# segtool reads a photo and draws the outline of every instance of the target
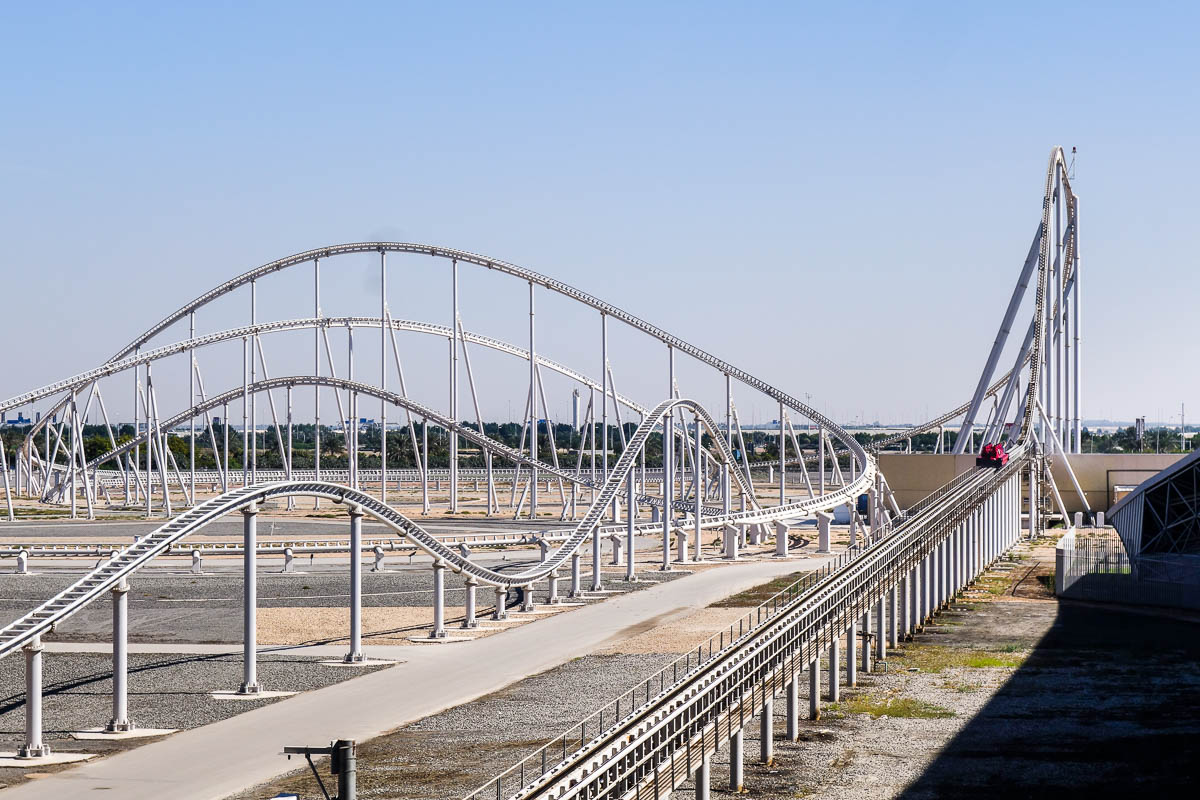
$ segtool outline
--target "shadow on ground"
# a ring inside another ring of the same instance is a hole
[[[1200,773],[1200,623],[1126,610],[1061,602],[1055,621],[1022,665],[970,723],[956,735],[930,765],[900,796],[909,800],[952,797],[999,798],[1143,797],[1166,790],[1184,790],[1191,795]]]

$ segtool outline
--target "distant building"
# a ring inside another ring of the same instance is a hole
[[[4,425],[12,427],[16,427],[29,425],[33,422],[29,419],[24,417],[22,413],[18,412],[16,419],[7,421],[5,412],[0,412],[0,425]]]

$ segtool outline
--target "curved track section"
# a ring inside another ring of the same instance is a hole
[[[210,303],[244,286],[251,285],[260,278],[321,259],[356,253],[400,253],[429,256],[477,266],[507,275],[554,292],[620,321],[635,329],[760,392],[818,424],[846,447],[862,469],[866,469],[870,457],[862,446],[836,423],[791,395],[618,307],[560,281],[510,263],[465,251],[420,244],[393,242],[362,242],[325,247],[299,253],[255,268],[197,297],[147,330],[116,353],[109,363],[127,358],[168,328]],[[33,436],[51,415],[63,409],[69,401],[66,397],[34,429]]]
[[[439,412],[396,393],[383,390],[370,384],[323,376],[294,376],[269,379],[250,385],[250,392],[300,386],[321,386],[352,391],[385,400],[417,414],[498,456],[572,483],[590,488],[595,485],[587,476],[544,463],[488,437],[475,429],[453,421]],[[243,389],[235,389],[212,398],[165,421],[163,427],[169,428],[242,396]],[[146,443],[149,434],[143,434],[87,462],[89,469],[117,458]],[[710,435],[727,463],[732,463],[733,456],[722,437],[717,434],[716,424],[709,416]],[[751,488],[738,469],[730,469],[731,474],[748,501],[758,508],[758,503]],[[662,507],[662,498],[639,494],[639,502]],[[684,513],[694,511],[694,504],[679,500],[673,506]],[[828,501],[830,509],[847,501],[839,492]],[[685,407],[694,412],[699,406],[691,401],[678,401],[678,407]],[[660,414],[650,426],[650,432],[661,419]],[[706,509],[706,513],[719,513],[720,509]],[[617,496],[623,496],[624,492],[618,491]]]
[[[518,573],[499,573],[470,561],[400,512],[365,492],[337,484],[317,482],[285,482],[240,488],[204,502],[175,517],[33,611],[0,631],[0,658],[9,653],[78,612],[181,539],[204,528],[214,520],[267,499],[298,495],[319,497],[359,505],[364,512],[404,534],[420,548],[456,571],[468,574],[486,584],[503,587],[526,586],[557,571],[595,531],[600,520],[633,469],[650,433],[672,411],[683,408],[695,413],[716,440],[717,424],[700,405],[685,399],[663,401],[651,411],[636,432],[589,509],[567,538],[538,566]],[[854,496],[852,485],[828,496],[752,512],[715,516],[701,521],[702,525],[717,526],[741,522],[761,522],[813,512],[834,499],[843,504]]]

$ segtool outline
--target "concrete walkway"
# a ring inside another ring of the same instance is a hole
[[[486,694],[590,652],[646,622],[664,622],[781,575],[820,566],[825,560],[771,559],[711,569],[516,628],[496,635],[458,644],[370,649],[369,656],[383,658],[401,650],[406,663],[285,700],[200,728],[188,730],[132,750],[1,791],[0,799],[77,800],[102,789],[123,800],[217,800],[298,767],[280,754],[284,745],[324,745],[338,737],[361,741]],[[491,776],[480,774],[481,784]]]

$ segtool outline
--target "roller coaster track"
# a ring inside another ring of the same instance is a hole
[[[965,474],[930,497],[922,510],[864,548],[855,549],[812,580],[805,580],[784,591],[772,604],[771,614],[750,624],[720,650],[678,662],[687,668],[679,680],[661,682],[659,691],[640,704],[628,703],[625,717],[607,707],[612,725],[605,727],[594,717],[588,720],[599,733],[560,759],[544,759],[543,752],[554,752],[578,737],[579,725],[518,763],[468,796],[468,800],[554,798],[664,798],[698,766],[699,758],[714,750],[754,714],[764,698],[781,690],[785,680],[816,659],[847,627],[872,608],[896,582],[929,555],[964,520],[975,514],[1003,487],[1010,486],[1024,465],[1022,449],[1003,470],[979,469]],[[649,691],[659,682],[656,675],[646,683]],[[677,763],[676,754],[687,752],[685,763]],[[659,674],[679,673],[677,665]]]
[[[647,414],[588,510],[567,538],[539,566],[513,573],[496,572],[469,560],[397,510],[362,491],[335,484],[316,482],[285,482],[239,488],[199,504],[167,522],[25,616],[0,630],[0,658],[49,630],[100,597],[177,542],[223,516],[271,498],[301,495],[325,498],[358,506],[367,514],[406,536],[410,541],[454,570],[471,576],[485,584],[501,587],[527,586],[557,571],[587,539],[593,535],[602,517],[636,465],[638,457],[651,432],[672,411],[685,408],[696,414],[727,458],[732,458],[718,432],[716,423],[700,405],[684,398],[663,401]],[[844,503],[855,495],[855,485],[825,495],[786,505],[726,515],[718,512],[700,521],[705,528],[741,523],[756,523],[802,515]],[[519,460],[525,457],[469,429],[461,430],[464,438],[471,434]],[[421,412],[443,424],[450,424],[437,413],[419,406]],[[364,384],[350,387],[359,391],[378,391]],[[866,472],[860,479],[870,480],[872,475]],[[642,528],[658,529],[657,523]]]
[[[1037,453],[1032,422],[1038,395],[1045,324],[1051,242],[1043,235],[1038,254],[1038,275],[1024,409],[1007,464],[1000,468],[978,468],[960,475],[903,514],[894,528],[875,535],[867,548],[826,571],[816,582],[805,582],[785,591],[775,613],[731,639],[691,667],[690,655],[683,678],[660,684],[658,695],[651,696],[652,681],[647,681],[644,703],[627,705],[627,714],[611,713],[608,727],[593,718],[593,739],[570,731],[478,788],[466,800],[576,800],[663,800],[698,769],[699,797],[708,797],[707,758],[756,714],[766,714],[764,704],[809,664],[815,686],[817,660],[848,628],[921,566],[928,567],[949,546],[953,558],[960,559],[965,545],[969,547],[968,568],[957,575],[970,579],[1015,541],[1020,527],[1021,473],[1030,467]],[[1041,230],[1048,230],[1057,179],[1065,193],[1072,221],[1074,198],[1067,181],[1062,149],[1054,149],[1047,171]],[[1065,249],[1066,264],[1074,262],[1074,236]],[[980,550],[980,533],[989,545]],[[561,758],[546,758],[561,748]],[[567,743],[579,741],[570,752]]]

